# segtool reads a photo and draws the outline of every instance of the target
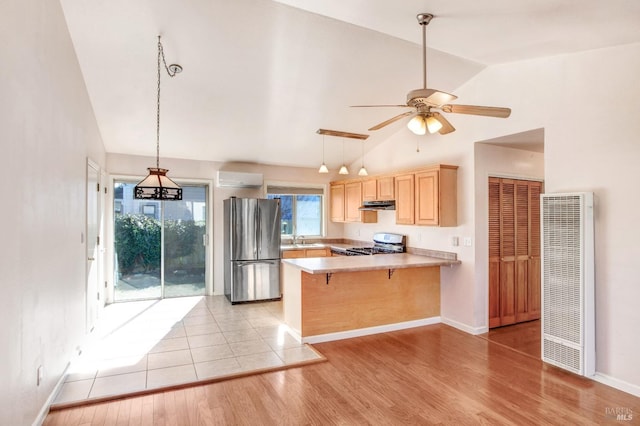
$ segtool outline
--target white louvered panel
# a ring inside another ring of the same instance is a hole
[[[543,276],[542,309],[542,356],[544,361],[583,375],[593,375],[595,365],[594,323],[593,242],[593,195],[588,193],[576,194],[542,194],[541,212],[542,216],[542,272]]]

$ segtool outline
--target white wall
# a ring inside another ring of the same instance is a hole
[[[273,166],[249,163],[227,163],[160,158],[160,166],[170,170],[168,176],[179,182],[181,178],[209,180],[211,184],[210,193],[212,197],[211,208],[213,223],[210,235],[210,243],[213,248],[213,288],[214,294],[224,294],[223,267],[223,200],[231,196],[244,197],[265,197],[264,189],[221,188],[215,187],[215,181],[218,170],[263,173],[265,183],[271,181],[286,182],[296,184],[312,184],[325,185],[336,176],[318,174],[317,169],[294,167]],[[155,164],[155,158],[114,154],[107,154],[107,164],[111,175],[122,175],[137,176],[141,179],[149,166]],[[342,234],[342,225],[327,221],[327,238],[340,238]],[[112,241],[107,240],[107,247],[112,247]],[[113,278],[107,272],[107,278],[110,282]]]
[[[422,232],[422,243],[436,249],[449,250],[447,237],[451,234],[476,237],[476,223],[481,221],[474,209],[475,172],[473,142],[543,128],[545,137],[544,176],[546,192],[594,191],[596,200],[595,222],[596,254],[596,331],[597,372],[620,385],[625,383],[640,394],[640,371],[637,367],[637,355],[640,351],[640,339],[636,338],[640,315],[637,303],[640,298],[640,287],[634,263],[638,253],[635,242],[640,241],[640,227],[637,220],[637,210],[640,204],[637,196],[637,183],[640,179],[640,169],[636,164],[640,155],[639,133],[640,87],[636,82],[640,71],[640,43],[624,46],[490,67],[456,91],[461,103],[512,107],[513,114],[505,120],[449,114],[449,119],[459,131],[443,137],[437,135],[424,137],[420,153],[415,152],[415,137],[403,128],[390,139],[367,154],[367,167],[376,172],[436,163],[459,164],[459,226],[453,230],[427,229],[418,231],[408,227],[408,233]],[[476,295],[483,291],[472,266],[476,258],[475,251],[459,247],[458,252],[463,264],[457,269],[443,271],[442,306],[443,316],[476,330],[485,324],[486,304]],[[359,225],[346,225],[345,233],[352,235]]]
[[[55,1],[23,0],[0,3],[0,91],[2,98],[0,105],[0,175],[3,188],[0,222],[3,226],[0,248],[0,287],[2,303],[0,326],[0,375],[2,387],[0,394],[0,425],[24,425],[33,423],[62,374],[75,349],[85,339],[85,246],[81,241],[81,234],[85,232],[85,178],[87,157],[104,166],[104,150],[59,2]],[[36,370],[41,364],[44,368],[44,382],[36,387]]]

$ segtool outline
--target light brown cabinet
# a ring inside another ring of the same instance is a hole
[[[411,174],[397,175],[395,177],[396,214],[396,224],[414,224],[415,206],[415,176],[412,172]]]
[[[358,209],[363,201],[385,200],[396,200],[396,224],[435,226],[457,226],[457,166],[441,165],[434,166],[411,170],[393,175],[387,175],[374,178],[335,182],[331,183],[331,220],[335,222],[354,222],[373,223],[377,222],[377,211],[359,211]]]
[[[415,225],[448,226],[457,226],[457,169],[450,166],[439,166],[436,168],[415,173]]]
[[[394,181],[394,176],[389,176],[387,177],[380,177],[376,179],[377,193],[377,200],[395,200]]]
[[[361,182],[354,182],[345,184],[345,222],[361,222],[361,212],[359,208],[362,204],[362,189]]]
[[[282,251],[282,258],[299,258],[322,257],[327,257],[331,256],[330,248],[319,248],[315,248],[299,249],[290,250],[286,250]]]
[[[489,309],[489,328],[496,327],[540,318],[541,311],[540,214],[540,195],[543,191],[541,182],[496,178],[489,178]]]
[[[332,184],[330,187],[330,215],[331,221],[336,222],[345,222],[345,184]]]
[[[378,199],[377,194],[377,179],[370,179],[362,182],[362,201],[374,201]]]
[[[373,223],[377,222],[377,212],[373,211],[360,211],[359,208],[362,204],[362,184],[359,180],[354,182],[338,183],[331,184],[330,189],[330,217],[332,222],[354,222]]]

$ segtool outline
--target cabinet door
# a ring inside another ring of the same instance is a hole
[[[439,172],[435,170],[433,171],[416,173],[415,178],[415,207],[416,209],[415,224],[420,225],[439,225]]]
[[[331,185],[330,190],[330,213],[331,221],[336,222],[345,222],[345,184],[337,184],[335,185]]]
[[[415,213],[414,200],[415,195],[414,190],[414,174],[408,174],[402,175],[395,176],[396,215],[396,224],[414,224],[414,217]]]
[[[286,259],[287,258],[304,258],[305,256],[305,250],[286,250],[282,251],[282,258]]]
[[[377,183],[376,179],[370,179],[362,182],[362,201],[375,201],[377,198]]]
[[[324,248],[319,248],[321,249],[306,249],[305,253],[305,257],[309,258],[310,257],[325,257],[330,256],[330,251]]]
[[[377,200],[395,200],[394,187],[394,179],[392,176],[390,177],[377,178]]]
[[[361,212],[359,208],[362,204],[362,195],[361,182],[353,182],[344,185],[345,199],[345,222],[361,222]]]

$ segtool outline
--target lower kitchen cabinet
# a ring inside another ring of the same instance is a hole
[[[290,250],[286,250],[282,251],[282,258],[299,258],[322,257],[327,257],[331,256],[330,248],[319,248],[314,248],[300,249]]]

